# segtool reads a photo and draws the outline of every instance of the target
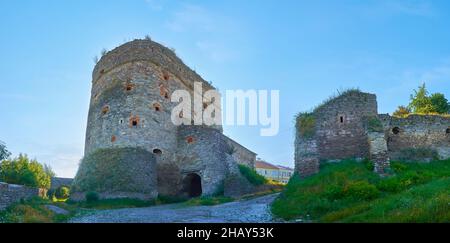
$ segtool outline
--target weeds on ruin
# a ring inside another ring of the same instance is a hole
[[[322,165],[321,171],[315,175],[302,180],[297,174],[292,178],[284,191],[272,205],[272,212],[277,216],[289,220],[295,220],[321,222],[450,222],[450,200],[448,196],[450,192],[450,160],[444,161],[436,161],[429,163],[417,163],[391,162],[391,167],[395,175],[382,179],[370,170],[365,163],[360,163],[350,160],[339,163]]]
[[[305,112],[303,113],[299,113],[296,117],[296,126],[297,130],[302,137],[306,138],[310,138],[314,136],[316,131],[316,121],[315,117],[313,113],[309,113]]]
[[[264,177],[260,175],[253,169],[247,166],[240,164],[238,165],[240,173],[253,185],[257,186],[265,184],[269,181]]]

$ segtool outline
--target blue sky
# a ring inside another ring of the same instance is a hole
[[[450,97],[450,1],[391,0],[289,1],[250,0],[204,1],[169,1],[165,0],[89,1],[85,0],[69,1],[30,1],[19,0],[0,2],[0,138],[15,155],[21,152],[52,166],[59,176],[74,176],[83,153],[93,60],[105,48],[109,50],[129,40],[150,35],[152,39],[175,49],[184,62],[221,90],[232,89],[280,89],[280,134],[274,137],[259,137],[259,127],[225,127],[225,133],[258,153],[260,157],[272,163],[293,166],[293,117],[297,112],[308,110],[339,89],[358,87],[364,91],[377,94],[380,113],[392,112],[399,104],[407,104],[411,91],[424,81],[432,92],[442,92]]]

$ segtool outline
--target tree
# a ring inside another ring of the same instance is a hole
[[[26,185],[26,186],[44,188],[50,188],[51,176],[45,170],[43,165],[39,163],[35,160],[31,160],[25,155],[20,154],[18,157],[11,160],[6,160],[0,163],[0,180],[8,183]]]
[[[5,144],[1,141],[0,142],[0,161],[5,159],[9,158],[9,157],[11,154],[7,149]]]
[[[393,116],[400,117],[404,117],[408,116],[411,112],[411,110],[407,107],[403,106],[399,106],[395,112],[394,111]]]
[[[447,99],[446,99],[444,94],[440,93],[435,93],[430,96],[430,100],[433,108],[433,111],[437,113],[442,114],[450,113],[450,104]]]
[[[419,113],[426,114],[434,112],[430,97],[428,96],[428,92],[426,88],[425,83],[422,84],[424,85],[420,86],[418,90],[414,90],[414,94],[410,96],[410,102],[408,106],[409,109],[414,113]]]

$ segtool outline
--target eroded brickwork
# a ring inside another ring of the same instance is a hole
[[[380,174],[385,174],[391,160],[406,160],[429,161],[436,159],[450,159],[450,117],[434,115],[411,115],[405,118],[398,118],[387,115],[378,115],[376,95],[361,92],[356,90],[352,90],[324,103],[309,114],[303,114],[298,119],[295,146],[295,159],[297,172],[303,177],[319,172],[318,161],[337,161],[349,158],[358,159],[369,158],[374,164],[374,171]],[[311,120],[303,119],[306,116],[315,118]],[[309,132],[304,132],[307,127]]]
[[[252,167],[257,155],[234,141],[235,155],[231,151],[229,139],[223,135],[221,126],[212,126],[208,127],[198,126],[179,127],[172,123],[171,118],[172,109],[178,104],[170,100],[171,93],[175,90],[186,90],[194,97],[194,82],[202,82],[203,93],[214,88],[197,74],[186,66],[170,49],[150,40],[136,40],[125,44],[105,54],[94,68],[93,75],[91,98],[86,135],[85,156],[99,149],[106,148],[116,148],[135,147],[142,148],[153,153],[157,162],[157,186],[159,194],[170,195],[179,195],[185,192],[185,179],[187,175],[190,179],[193,173],[201,177],[203,195],[211,195],[223,182],[225,177],[231,173],[227,164],[227,156],[231,156],[235,164],[239,162]],[[130,166],[129,170],[139,170]],[[179,114],[180,119],[186,116]]]

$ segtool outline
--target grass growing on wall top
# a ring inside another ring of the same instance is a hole
[[[296,128],[302,137],[309,138],[313,137],[315,133],[315,130],[316,120],[313,114],[314,113],[299,113],[296,118]]]
[[[291,179],[285,190],[272,205],[272,212],[277,216],[288,220],[301,219],[306,221],[310,220],[316,222],[450,222],[450,160],[427,163],[412,163],[392,162],[391,167],[395,175],[387,178],[381,178],[370,170],[366,164],[349,160],[341,163],[324,165],[319,173],[305,179],[301,179],[296,175]]]

